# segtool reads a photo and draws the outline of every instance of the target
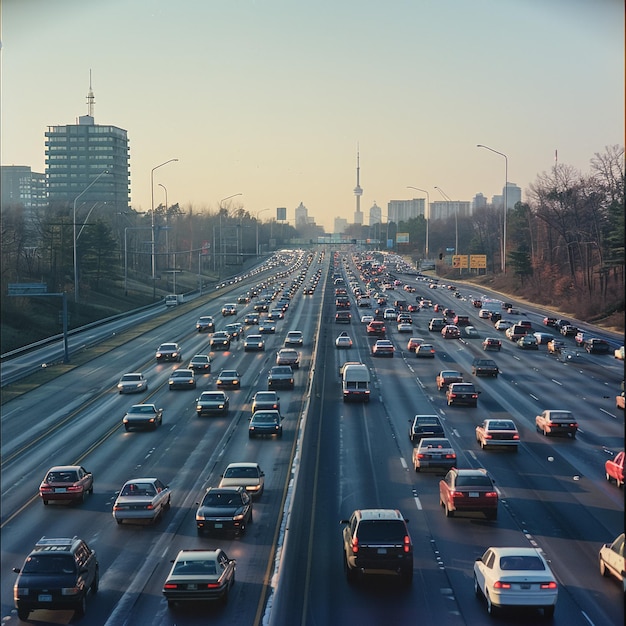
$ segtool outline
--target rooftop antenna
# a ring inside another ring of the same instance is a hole
[[[91,68],[89,72],[90,76],[89,91],[87,97],[88,112],[88,116],[93,117],[94,113],[94,109],[95,99],[92,88],[92,79],[91,81],[92,73],[91,75]]]

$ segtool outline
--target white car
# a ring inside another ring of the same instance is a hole
[[[127,393],[132,393],[144,391],[148,390],[148,382],[142,373],[136,372],[128,373],[123,375],[118,383],[117,388],[120,394]]]
[[[171,499],[171,492],[169,487],[156,478],[150,478],[139,478],[127,481],[120,491],[115,501],[112,512],[116,522],[121,525],[123,521],[147,520],[154,523],[162,516],[163,512],[169,510]]]
[[[345,333],[341,333],[336,339],[335,344],[338,349],[347,349],[352,348],[353,342],[350,336]]]
[[[398,313],[397,312],[394,308],[387,308],[384,310],[384,314],[383,316],[385,320],[391,320],[395,321],[397,318]]]
[[[297,331],[289,331],[285,339],[284,344],[286,346],[290,346],[294,345],[301,346],[303,345],[303,335],[302,331],[295,330]]]
[[[512,321],[501,319],[495,323],[495,329],[501,331],[505,331],[513,325]]]
[[[255,496],[260,496],[264,490],[264,473],[258,464],[253,462],[241,462],[239,463],[233,463],[229,464],[223,474],[218,487],[236,487],[240,486],[244,487],[249,494]]]
[[[411,333],[413,330],[413,325],[407,322],[401,322],[397,324],[397,329],[399,333]]]
[[[624,554],[625,533],[621,533],[612,543],[603,545],[599,552],[599,567],[601,575],[606,576],[612,575],[618,580],[622,582],[626,590],[626,581],[624,577],[624,573],[626,569]]]
[[[474,564],[474,588],[476,596],[482,596],[486,599],[488,613],[492,615],[501,608],[533,607],[542,609],[545,617],[549,618],[553,617],[558,595],[558,584],[546,560],[538,549],[530,547],[490,547]]]
[[[365,324],[369,324],[370,322],[374,321],[374,317],[371,315],[363,315],[361,318],[361,323]]]

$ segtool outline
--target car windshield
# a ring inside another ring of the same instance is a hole
[[[201,394],[201,400],[222,400],[225,396],[221,393],[217,392],[205,392]]]
[[[238,493],[213,493],[211,492],[206,494],[202,504],[204,506],[231,506],[241,504],[241,499]]]
[[[515,426],[513,422],[507,421],[490,421],[487,425],[488,428],[492,430],[515,430]]]
[[[217,572],[215,562],[208,560],[195,560],[191,561],[178,561],[175,565],[172,574],[175,575],[195,575],[199,576],[210,575],[216,575]]]
[[[504,556],[500,558],[500,569],[510,571],[510,570],[527,571],[545,571],[545,567],[542,560],[538,556],[528,555],[516,555],[512,556]]]
[[[359,543],[367,544],[368,543],[375,543],[402,542],[407,533],[403,521],[399,520],[378,520],[374,521],[361,521],[358,528],[358,533]]]
[[[140,413],[144,414],[153,413],[154,411],[153,407],[150,405],[135,405],[131,408],[130,412],[135,413]]]
[[[425,418],[417,418],[415,422],[417,426],[434,425],[439,425],[439,422],[437,418],[431,418],[427,417]]]
[[[178,378],[176,377],[183,378],[189,377],[191,376],[190,372],[186,371],[173,371],[171,375],[172,378]]]
[[[124,486],[120,495],[123,496],[152,496],[156,495],[156,489],[152,484],[148,483],[132,483]]]
[[[258,470],[254,467],[236,467],[232,468],[228,468],[224,474],[224,478],[254,478],[258,477]]]
[[[137,381],[141,379],[141,375],[139,374],[127,374],[122,377],[122,381],[126,382],[131,381]]]
[[[51,574],[60,573],[71,574],[75,572],[75,565],[73,557],[69,554],[65,555],[57,554],[41,554],[29,556],[24,565],[23,573],[30,574]]]
[[[46,482],[74,482],[78,480],[78,476],[76,471],[53,471],[55,472],[50,472],[46,478]]]

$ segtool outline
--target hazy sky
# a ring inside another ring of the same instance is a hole
[[[475,146],[482,143],[508,155],[508,180],[526,190],[539,174],[552,168],[556,149],[559,160],[588,173],[590,158],[608,145],[624,143],[624,0],[2,0],[1,103],[1,164],[27,165],[43,173],[46,127],[75,123],[86,111],[90,69],[95,100],[95,123],[126,128],[130,141],[132,206],[139,211],[151,208],[150,169],[173,157],[180,160],[155,171],[155,203],[164,202],[163,183],[170,204],[177,202],[184,208],[216,210],[222,197],[242,193],[232,201],[254,214],[265,208],[287,207],[290,220],[300,202],[330,232],[336,215],[351,220],[355,209],[356,151],[360,145],[362,207],[367,224],[369,207],[375,202],[386,212],[387,201],[426,196],[406,188],[410,185],[428,190],[432,201],[443,199],[435,185],[455,200],[470,200],[479,191],[489,198],[503,191],[505,159]],[[260,219],[275,215],[267,210]]]

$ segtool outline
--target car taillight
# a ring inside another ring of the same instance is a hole
[[[358,543],[358,539],[357,537],[353,537],[351,545],[352,550],[353,554],[359,553],[358,552],[359,547]]]
[[[478,394],[474,393],[472,395],[472,399],[476,399],[478,398]]]
[[[145,508],[148,510],[151,510],[155,507],[151,504],[147,504]]]
[[[513,434],[513,439],[518,440],[519,440],[519,434],[515,434],[514,436]]]
[[[404,536],[403,547],[403,551],[406,553],[410,552],[411,548],[410,537],[407,535]]]
[[[485,434],[484,437],[486,439],[491,439],[494,437],[490,434]]]
[[[450,396],[451,398],[455,398],[456,397],[456,393],[452,392],[450,392]]]
[[[67,491],[70,492],[75,492],[84,490],[82,485],[73,485],[68,487],[67,486]]]
[[[418,459],[421,459],[426,458],[426,455],[422,453],[420,453],[417,455]]]
[[[451,491],[450,493],[450,497],[453,498],[460,498],[464,497],[465,494],[463,492],[459,491]]]
[[[40,491],[44,492],[48,492],[53,491],[53,487],[52,487],[48,485],[43,485],[40,487]]]
[[[551,581],[547,583],[541,583],[540,585],[540,589],[557,589],[557,584],[555,581]]]
[[[171,589],[173,590],[178,588],[178,584],[174,583],[167,583],[167,581],[164,585],[164,589]]]
[[[206,585],[208,589],[215,589],[220,587],[221,586],[219,582],[218,584],[217,582],[215,583],[209,583]]]
[[[499,589],[510,589],[512,584],[504,582],[500,581],[496,581],[494,584],[494,588]]]
[[[446,460],[447,459],[454,459],[456,458],[456,454],[454,453],[449,453],[445,455]]]
[[[497,492],[493,491],[489,491],[491,492],[485,492],[485,497],[492,498],[497,498],[498,496]]]

